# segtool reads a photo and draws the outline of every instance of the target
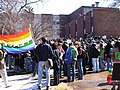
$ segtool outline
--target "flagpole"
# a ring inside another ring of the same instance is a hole
[[[5,57],[5,53],[3,48],[3,44],[1,42],[0,45],[0,49],[3,53],[4,58]]]
[[[32,26],[33,25],[29,24],[29,28],[32,39],[35,45],[35,39],[34,38],[33,31],[31,29]]]

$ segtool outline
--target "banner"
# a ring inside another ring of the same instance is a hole
[[[24,52],[26,52],[33,49],[35,45],[34,41],[33,40],[31,35],[30,28],[28,28],[23,31],[17,34],[11,35],[0,35],[0,44],[2,44],[2,48],[9,53],[18,54]]]

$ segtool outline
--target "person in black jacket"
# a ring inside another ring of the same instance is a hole
[[[53,51],[52,52],[52,48],[48,43],[47,45],[47,41],[45,37],[43,37],[39,40],[40,42],[40,43],[36,48],[36,49],[35,53],[39,61],[38,66],[38,82],[39,86],[38,84],[38,89],[41,90],[42,84],[42,77],[43,71],[45,68],[46,76],[47,82],[46,80],[47,84],[47,90],[49,90],[50,82],[50,67],[49,69],[46,65],[46,62],[49,58],[52,59]]]
[[[65,57],[66,52],[68,47],[67,42],[65,41],[62,46],[62,47],[65,52],[63,55],[63,59],[64,63],[63,66],[63,70],[64,76],[67,76],[67,64],[66,64],[64,59]]]
[[[54,43],[53,46],[54,46],[53,55],[53,62],[54,76],[54,85],[58,85],[60,82],[60,56],[61,54],[57,47],[58,47],[57,43]]]
[[[99,72],[99,54],[100,54],[98,50],[96,48],[96,44],[92,44],[91,50],[91,54],[93,67],[93,72]]]
[[[110,40],[105,47],[105,57],[107,65],[107,70],[110,68],[111,64],[111,54],[113,46],[112,47]]]

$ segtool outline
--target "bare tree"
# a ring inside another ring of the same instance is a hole
[[[38,14],[35,14],[34,17],[34,23],[32,27],[32,32],[34,36],[34,39],[37,40],[41,37],[44,36],[48,38],[49,39],[53,39],[57,38],[55,35],[59,36],[60,31],[52,26],[56,25],[54,23],[55,21],[53,19],[53,15],[47,14],[40,14],[42,15]]]
[[[28,0],[0,0],[0,27],[1,31],[0,29],[0,34],[4,35],[5,34],[11,34],[16,33],[25,28],[25,27],[29,27],[27,26],[32,23],[33,19],[33,13],[27,11],[27,6],[28,8],[30,4],[36,3],[41,1],[41,2],[44,0],[30,0],[32,1]],[[29,10],[32,10],[32,8],[30,9],[29,7]]]
[[[34,3],[35,3],[39,2],[44,3],[42,2],[46,0],[0,0],[0,33],[1,35],[12,34],[20,32],[22,30],[23,30],[31,25],[31,29],[33,37],[34,37],[35,41],[42,36],[45,36],[49,38],[53,36],[54,36],[55,33],[59,31],[52,28],[53,20],[52,22],[52,17],[48,17],[43,19],[41,18],[37,18],[38,21],[36,22],[34,22],[35,16],[36,14],[33,13],[33,9],[35,9],[30,6],[30,5]]]

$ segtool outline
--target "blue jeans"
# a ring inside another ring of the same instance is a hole
[[[68,81],[71,81],[71,75],[72,77],[72,81],[75,81],[76,77],[76,70],[75,72],[76,68],[76,61],[74,61],[70,63],[67,63],[67,73]],[[72,76],[71,73],[71,67],[72,69]]]
[[[14,61],[11,55],[8,55],[7,58],[7,67],[10,69],[12,69],[12,65],[14,62]]]
[[[38,70],[38,63],[34,62],[33,74],[33,76],[35,76]]]
[[[47,86],[50,86],[50,68],[47,68],[46,65],[46,61],[40,61],[38,64],[38,82],[39,86],[42,86],[42,77],[43,71],[45,68],[46,76],[46,82]]]
[[[99,63],[100,61],[100,67],[102,71],[103,71],[105,67],[104,64],[104,58],[100,56]]]
[[[81,58],[82,59],[78,59],[77,63],[78,67],[78,78],[81,79],[83,78],[83,67],[82,63],[83,59]]]
[[[25,63],[25,68],[26,72],[32,72],[32,62],[31,58],[26,58],[24,59]]]
[[[99,58],[92,58],[93,70],[93,72],[98,72],[99,70]]]
[[[22,71],[19,66],[14,66],[14,72],[18,72]]]
[[[107,58],[107,68],[109,69],[111,65],[110,62],[111,64],[110,60],[111,62],[111,58]]]

